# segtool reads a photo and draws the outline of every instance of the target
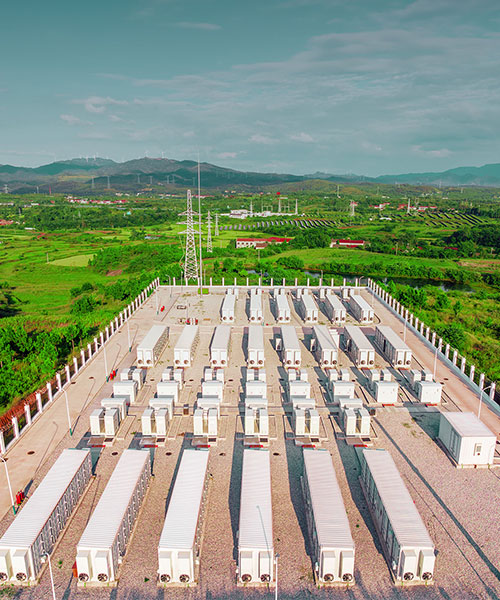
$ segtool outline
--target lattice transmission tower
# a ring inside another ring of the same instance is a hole
[[[186,284],[193,278],[199,285],[199,274],[197,257],[195,239],[194,217],[196,213],[193,212],[191,190],[187,190],[187,207],[185,212],[180,214],[186,217],[186,230],[181,233],[186,233],[186,241],[184,263],[184,276]]]
[[[211,216],[210,211],[208,211],[207,220],[207,226],[208,230],[207,235],[207,250],[208,254],[213,252],[212,241],[212,235],[211,228],[212,230],[211,221]]]
[[[218,220],[219,216],[217,212],[215,215],[215,227],[214,234],[215,236],[219,236],[219,225]]]

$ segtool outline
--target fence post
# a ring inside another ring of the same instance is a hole
[[[461,359],[461,366],[460,368],[462,373],[465,373],[466,365],[466,359],[467,358],[463,357]]]
[[[2,430],[0,430],[0,454],[4,454],[6,451],[5,443],[4,434]]]
[[[456,367],[458,356],[458,352],[455,348],[453,352],[453,357],[452,362],[453,360],[453,365],[455,365]]]
[[[73,360],[74,369],[74,373],[75,375],[77,374],[79,369],[78,365],[78,361],[76,357],[74,357]]]
[[[38,392],[36,394],[36,399],[38,411],[38,413],[42,413],[43,409],[41,394],[42,393]]]
[[[484,385],[485,375],[484,373],[480,373],[479,382],[479,387],[482,391],[484,389]]]
[[[469,377],[471,381],[474,381],[475,365],[471,365],[470,368],[470,372]]]
[[[53,398],[52,390],[52,386],[50,382],[47,382],[47,388],[48,402],[52,402]]]
[[[26,403],[24,405],[25,416],[26,418],[26,425],[29,426],[30,426],[32,421],[31,416],[30,404]]]
[[[12,417],[12,427],[13,425],[14,438],[18,438],[19,436],[19,428],[18,421],[17,417]]]
[[[82,368],[86,363],[85,351],[82,348],[81,352]]]
[[[61,376],[59,372],[57,373],[56,374],[56,380],[57,390],[61,392],[62,386]]]
[[[496,387],[496,383],[494,382],[492,382],[490,388],[489,396],[491,401],[494,401]]]
[[[71,378],[70,367],[67,363],[65,366],[66,380],[66,384],[70,382]]]

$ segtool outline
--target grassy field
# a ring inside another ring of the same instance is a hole
[[[79,254],[81,255],[76,255],[65,258],[62,258],[51,261],[48,264],[56,266],[79,267],[87,267],[89,262],[96,254]]]

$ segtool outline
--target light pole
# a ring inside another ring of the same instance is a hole
[[[433,373],[433,378],[435,381],[436,377],[437,361],[438,352],[438,348],[436,345],[435,350],[434,362]]]
[[[42,555],[42,559],[45,556],[48,563],[50,576],[51,582],[52,596],[53,600],[56,600],[54,582],[52,569],[50,556],[47,552]]]
[[[483,388],[481,389],[479,406],[478,409],[478,419],[480,419],[482,404],[483,395],[486,391],[486,390],[491,388],[491,384],[485,388]]]
[[[14,515],[16,512],[14,499],[11,484],[6,460],[1,456],[0,455],[0,459],[3,461],[5,468],[6,476],[9,490],[11,501],[13,511]]]
[[[278,565],[279,553],[276,553],[275,556],[275,600],[278,600]]]
[[[108,373],[107,356],[106,352],[105,343],[103,343],[103,348],[104,364],[106,381],[110,380],[109,379]]]
[[[65,396],[66,408],[68,424],[70,436],[72,436],[73,431],[72,430],[72,425],[70,415],[69,405],[68,396],[66,390],[63,390]]]

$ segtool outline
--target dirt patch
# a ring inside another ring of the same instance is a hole
[[[121,275],[123,271],[122,269],[118,269],[116,270],[112,270],[107,272],[106,275],[108,277]]]

